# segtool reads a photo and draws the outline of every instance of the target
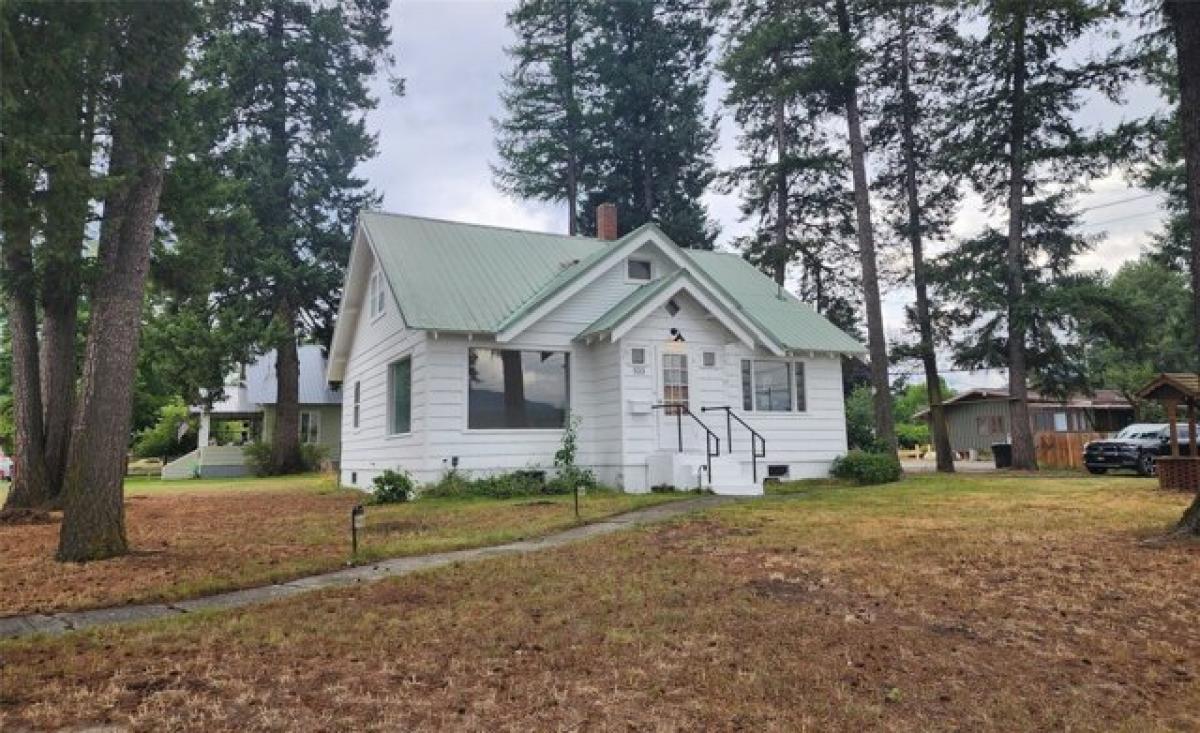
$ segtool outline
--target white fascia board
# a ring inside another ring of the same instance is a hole
[[[363,299],[362,282],[366,279],[362,272],[364,256],[363,252],[365,236],[361,222],[356,224],[350,257],[343,285],[343,291],[334,327],[334,332],[331,342],[326,374],[326,382],[343,382],[346,366]]]

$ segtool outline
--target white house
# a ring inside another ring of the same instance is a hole
[[[407,470],[418,482],[434,481],[452,466],[475,475],[531,468],[551,470],[569,416],[578,423],[578,463],[594,470],[601,482],[639,493],[661,484],[693,488],[698,482],[718,493],[757,494],[765,477],[822,477],[847,447],[841,379],[841,355],[862,352],[863,347],[735,254],[682,249],[653,224],[616,239],[616,211],[606,205],[598,213],[601,238],[571,237],[367,211],[360,215],[329,360],[328,379],[343,386],[341,483],[365,488],[383,469]]]
[[[192,413],[199,416],[198,448],[168,463],[162,470],[162,479],[176,479],[242,476],[252,473],[244,448],[252,442],[271,442],[276,422],[277,391],[276,352],[272,350],[241,366],[223,385],[221,399],[210,406],[196,405],[191,408]],[[342,395],[326,382],[327,363],[322,347],[315,345],[301,345],[298,349],[299,371],[299,432],[301,443],[321,445],[327,458],[335,465],[339,459]]]

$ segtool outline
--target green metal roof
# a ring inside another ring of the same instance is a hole
[[[646,303],[658,295],[683,279],[686,275],[685,271],[680,270],[667,277],[661,278],[641,285],[585,329],[576,338],[583,339],[602,334],[612,330]]]
[[[703,270],[716,285],[743,308],[743,312],[789,351],[809,350],[848,353],[866,353],[865,347],[819,314],[816,310],[785,290],[781,292],[775,281],[736,254],[696,250],[684,250],[685,254]]]
[[[599,263],[612,250],[653,225],[637,229],[616,242],[461,223],[378,212],[363,212],[359,220],[380,262],[408,327],[421,329],[492,334],[519,319]],[[749,319],[786,349],[861,353],[866,349],[788,292],[780,295],[774,282],[736,254],[681,249],[703,275]],[[607,332],[677,277],[673,276],[642,285],[587,328],[580,336]]]
[[[549,234],[365,211],[359,218],[388,279],[407,326],[420,329],[486,333],[495,332],[506,317],[548,285],[575,270],[583,259],[602,255],[608,245],[598,239]]]

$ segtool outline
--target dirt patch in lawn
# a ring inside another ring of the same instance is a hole
[[[0,644],[0,728],[114,723],[139,729],[590,730],[1195,730],[1200,727],[1200,639],[1193,630],[1200,613],[1200,546],[1180,544],[1146,550],[1138,540],[1181,510],[1187,498],[1169,500],[1131,484],[986,492],[965,478],[962,485],[922,495],[920,482],[886,490],[728,507],[694,521],[623,533],[526,557],[500,558],[357,588],[335,590],[230,613],[49,640]],[[1078,505],[1072,511],[1038,511],[1065,503]]]
[[[319,491],[315,480],[301,478],[292,492],[273,487],[270,491],[159,490],[145,496],[127,496],[127,532],[132,552],[124,557],[87,564],[58,563],[53,560],[59,525],[0,526],[0,617],[153,601],[173,600],[280,581],[344,566],[351,558],[349,510],[364,499],[358,491]],[[528,507],[518,500],[423,501],[367,507],[367,530],[360,537],[360,561],[487,545],[543,534],[575,525],[573,509],[564,499]],[[580,502],[585,521],[663,501],[659,498],[597,493]]]

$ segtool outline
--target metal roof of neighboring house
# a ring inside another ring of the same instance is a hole
[[[275,404],[277,392],[275,366],[277,351],[271,350],[245,367],[245,376],[238,384],[224,386],[224,398],[212,406],[210,413],[249,413],[261,411],[263,405]],[[326,360],[323,348],[316,345],[303,345],[298,348],[299,364],[299,405],[342,404],[341,392],[329,388],[325,380]]]
[[[1028,392],[1028,399],[1031,408],[1078,407],[1100,409],[1132,409],[1132,405],[1118,390],[1108,389],[1098,389],[1091,395],[1082,395],[1072,396],[1066,400],[1044,395],[1032,390]],[[949,407],[959,404],[1005,401],[1009,400],[1009,391],[1001,389],[976,388],[967,390],[943,401],[943,405]],[[928,409],[922,409],[913,414],[914,419],[928,415]]]
[[[600,263],[615,249],[650,230],[660,233],[655,225],[645,225],[614,242],[590,238],[524,231],[377,212],[362,212],[359,222],[383,269],[407,326],[421,329],[493,334],[516,321]],[[711,282],[740,309],[741,314],[787,349],[852,353],[864,353],[864,347],[789,293],[780,293],[773,281],[736,254],[681,250],[700,278]],[[639,289],[639,299],[623,301],[629,312],[652,293]],[[611,311],[600,320],[610,316],[619,320],[620,313]],[[657,281],[641,287],[666,287]]]

